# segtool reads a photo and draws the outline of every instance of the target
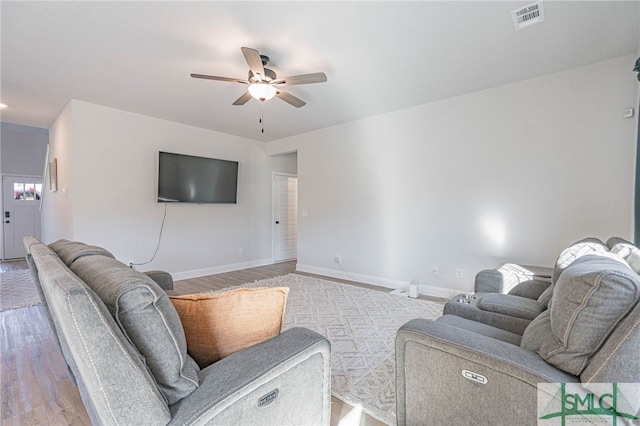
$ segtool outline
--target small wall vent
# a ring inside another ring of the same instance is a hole
[[[544,22],[545,18],[544,10],[542,1],[539,1],[526,6],[511,12],[513,23],[516,31],[519,31],[530,26]]]

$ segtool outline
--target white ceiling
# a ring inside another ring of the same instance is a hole
[[[487,2],[379,1],[303,2],[59,2],[1,2],[1,73],[0,100],[10,107],[1,111],[2,122],[48,128],[71,98],[266,142],[334,125],[638,52],[640,41],[640,3],[636,1],[545,1],[546,22],[516,33],[509,13],[533,0]],[[326,83],[288,87],[288,91],[308,102],[299,110],[276,98],[263,104],[265,134],[259,131],[260,102],[253,100],[243,106],[231,106],[247,87],[242,84],[193,79],[190,72],[246,79],[248,67],[239,49],[243,46],[253,47],[271,58],[270,66],[280,77],[322,71],[329,77]]]

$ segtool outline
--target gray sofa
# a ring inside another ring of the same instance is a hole
[[[537,299],[510,294],[500,294],[502,301],[483,314],[480,306],[467,306],[457,311],[462,315],[445,314],[436,321],[415,319],[402,326],[396,336],[396,395],[398,425],[481,424],[541,424],[538,401],[554,400],[561,383],[570,384],[581,393],[591,393],[607,402],[614,383],[637,384],[625,389],[625,397],[631,404],[624,408],[628,416],[640,418],[640,274],[640,249],[623,240],[613,237],[606,244],[596,239],[582,240],[572,245],[561,253],[552,272],[550,285],[542,292],[524,287],[520,291],[540,294]],[[523,299],[540,304],[540,312],[528,321],[522,332],[509,331],[508,322],[521,318],[520,313],[512,318],[509,314],[515,312]],[[475,300],[487,297],[491,293],[486,293]]]
[[[244,349],[201,370],[187,353],[185,336],[178,316],[165,291],[172,291],[171,276],[157,271],[148,275],[134,271],[118,261],[105,249],[63,239],[48,246],[29,236],[25,241],[27,259],[69,369],[76,381],[83,401],[93,423],[97,425],[163,425],[168,424],[275,425],[283,423],[305,425],[317,424],[328,425],[330,420],[330,344],[324,337],[308,329],[294,327],[261,344]]]

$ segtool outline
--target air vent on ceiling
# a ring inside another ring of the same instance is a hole
[[[511,12],[514,26],[517,32],[518,31],[527,27],[544,22],[545,20],[544,10],[542,1],[539,1],[526,6]]]

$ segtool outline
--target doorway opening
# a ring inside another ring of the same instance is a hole
[[[26,236],[33,236],[39,240],[41,239],[41,226],[40,203],[42,196],[42,178],[38,176],[3,175],[2,179],[3,221],[3,260],[18,259],[27,256],[22,239]]]
[[[298,179],[296,175],[276,172],[273,176],[273,257],[274,263],[293,260],[297,258],[297,213],[298,191]]]

